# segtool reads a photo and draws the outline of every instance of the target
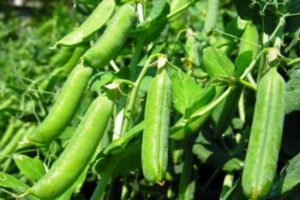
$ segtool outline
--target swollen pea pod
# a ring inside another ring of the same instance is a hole
[[[93,46],[84,54],[82,58],[84,63],[89,66],[98,68],[102,68],[109,63],[110,60],[117,56],[119,52],[124,44],[127,38],[129,31],[133,24],[135,19],[135,10],[131,5],[127,4],[120,8],[114,16],[111,22],[106,29],[103,34]]]
[[[204,30],[207,34],[211,32],[215,27],[217,23],[219,12],[219,0],[208,0],[207,3],[207,15],[205,19],[204,28]]]
[[[145,122],[143,135],[142,148],[142,169],[146,180],[151,183],[158,183],[162,181],[164,177],[165,173],[167,169],[168,157],[168,146],[169,124],[170,120],[171,98],[171,81],[167,72],[166,68],[161,68],[158,73],[152,81],[149,88],[146,104],[145,113]]]
[[[83,119],[79,125],[67,146],[48,172],[39,181],[26,191],[26,194],[32,194],[42,199],[54,199],[64,193],[77,179],[85,168],[87,167],[101,141],[103,135],[108,125],[113,109],[113,102],[107,96],[98,96],[89,107]]]
[[[36,131],[29,137],[29,142],[38,145],[47,145],[53,140],[59,136],[59,135],[67,125],[70,119],[75,112],[80,102],[82,96],[88,84],[89,79],[92,73],[92,68],[86,68],[80,64],[76,66],[68,78],[64,86],[55,103],[51,109],[49,113],[44,120],[38,127]]]
[[[261,199],[267,195],[271,188],[276,171],[282,135],[282,131],[284,119],[284,101],[285,83],[282,77],[277,73],[276,68],[271,68],[261,80],[258,85],[257,97],[249,142],[242,178],[242,185],[244,193],[251,199],[254,200]]]
[[[87,19],[76,29],[64,37],[55,44],[57,45],[74,46],[79,44],[87,40],[88,37],[90,36],[102,27],[110,17],[112,14],[114,10],[115,6],[115,1],[113,0],[103,0],[95,9]]]

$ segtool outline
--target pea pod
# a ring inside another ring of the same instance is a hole
[[[62,131],[67,125],[70,119],[73,115],[76,109],[87,86],[90,77],[92,73],[92,69],[84,67],[81,65],[77,65],[74,69],[68,78],[64,86],[55,103],[51,109],[49,113],[44,120],[38,127],[36,131],[29,137],[29,141],[37,145],[47,145],[54,139],[59,136]]]
[[[252,200],[261,199],[267,195],[272,185],[274,177],[276,173],[277,163],[280,148],[284,118],[284,100],[285,84],[283,78],[277,73],[276,68],[272,68],[260,81],[258,87],[257,96],[249,143],[242,178],[242,186],[245,194]]]
[[[56,43],[56,45],[73,46],[74,46],[83,42],[90,36],[102,27],[110,17],[111,16],[113,12],[115,7],[115,3],[114,0],[103,0],[95,9],[87,19],[76,29],[64,37]]]
[[[168,158],[168,142],[169,126],[171,103],[171,81],[165,68],[161,68],[155,78],[152,81],[150,85],[147,98],[145,112],[145,123],[143,136],[142,149],[142,165],[143,173],[147,181],[151,183],[156,183],[161,182],[163,178],[167,168]]]
[[[25,124],[18,130],[8,144],[1,150],[0,155],[0,161],[2,161],[9,156],[11,156],[11,154],[13,154],[17,147],[20,141],[24,136],[26,132],[28,129],[28,124]]]
[[[101,68],[108,64],[110,60],[114,58],[118,54],[126,40],[130,29],[134,23],[135,15],[135,10],[131,5],[127,4],[120,8],[114,16],[111,22],[103,34],[98,40],[83,56],[83,60],[86,65],[94,67]]]
[[[42,199],[54,199],[62,194],[75,182],[92,158],[99,144],[106,129],[113,110],[113,103],[107,96],[98,96],[92,103],[88,109],[84,117],[66,148],[59,157],[48,172],[34,185],[26,192],[29,194],[33,194]]]

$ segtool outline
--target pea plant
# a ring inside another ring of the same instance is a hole
[[[37,20],[35,14],[23,21],[18,18],[27,18],[17,11],[4,13],[0,26],[1,53],[0,58],[0,162],[0,199],[40,200],[101,199],[169,199],[190,200],[195,199],[250,200],[299,200],[300,184],[300,136],[296,133],[300,107],[300,0],[155,0],[151,1],[75,0],[72,2],[49,1],[39,8],[41,19]],[[50,7],[52,11],[44,12],[45,7]]]

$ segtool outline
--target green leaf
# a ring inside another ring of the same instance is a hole
[[[300,109],[300,100],[299,102],[300,96],[300,68],[296,68],[292,70],[292,71],[290,80],[286,83],[285,102],[285,112],[288,113],[295,111]]]
[[[205,163],[222,169],[225,171],[229,171],[240,170],[242,167],[242,163],[239,159],[235,158],[232,157],[217,145],[213,140],[209,134],[202,132],[200,132],[193,146],[193,153],[196,155],[198,159]]]
[[[198,99],[198,100],[193,103],[193,105],[186,109],[185,118],[189,118],[192,114],[208,105],[215,96],[216,94],[215,88],[210,86],[209,86],[202,91],[201,95]]]
[[[289,33],[293,33],[297,31],[300,27],[300,17],[299,15],[297,16],[289,17],[286,19],[285,32]],[[285,3],[287,4],[282,4],[282,6],[281,6],[284,13],[294,14],[299,13],[300,13],[300,0],[290,0]]]
[[[203,93],[203,88],[202,88],[189,76],[180,70],[179,72],[176,72],[172,73],[172,99],[174,107],[178,112],[184,115],[187,109],[191,107],[193,105],[202,97]]]
[[[260,25],[262,20],[261,19],[262,17],[260,13],[261,13],[263,7],[265,8],[263,13],[264,19],[263,17],[264,23],[264,32],[271,34],[275,28],[276,27],[278,18],[275,13],[276,13],[277,9],[276,8],[276,4],[270,4],[269,2],[263,1],[258,1],[255,4],[253,0],[234,0],[235,6],[238,14],[241,18],[245,20],[249,20],[253,21],[254,24],[259,25]]]
[[[286,193],[291,191],[297,187],[295,186],[299,186],[300,180],[300,153],[298,154],[290,160],[289,160],[287,164],[284,168],[282,172],[279,180],[275,185],[273,188],[271,196],[272,195],[276,196],[278,195],[282,195]]]
[[[0,172],[0,186],[13,189],[14,190],[20,192],[25,192],[29,187],[28,185],[22,182],[13,176],[5,173],[4,172]]]
[[[222,77],[229,77],[234,75],[235,66],[234,65],[228,57],[221,51],[214,47],[208,47],[203,50],[203,61],[204,67],[208,74],[211,78]]]
[[[114,154],[107,155],[103,156],[103,155],[99,157],[95,168],[99,174],[108,172],[112,169],[112,176],[115,177],[121,175],[125,175],[129,173],[131,171],[140,167],[141,163],[141,146],[142,138],[140,137],[125,145],[124,148],[119,150],[118,152],[114,152]]]
[[[237,69],[236,70],[236,75],[237,77],[241,76],[247,67],[248,67],[252,60],[253,54],[251,51],[246,51],[237,56],[237,58],[235,60],[235,65]]]
[[[13,158],[16,164],[19,169],[25,176],[34,181],[38,181],[46,172],[43,164],[41,160],[36,157],[37,158],[31,158],[27,156],[19,154],[15,154]]]
[[[169,13],[170,7],[167,0],[154,0],[152,4],[153,6],[149,14],[145,20],[139,26],[141,27],[147,25],[157,19],[161,16],[165,15]]]

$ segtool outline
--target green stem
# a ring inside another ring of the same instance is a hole
[[[104,194],[106,188],[109,182],[112,177],[112,175],[114,167],[110,167],[112,168],[108,168],[111,170],[104,172],[106,173],[102,173],[102,175],[100,179],[97,183],[96,189],[95,189],[91,198],[91,200],[101,200]]]
[[[153,59],[154,58],[162,54],[152,54],[147,60],[143,68],[134,84],[134,85],[130,94],[128,98],[127,105],[125,111],[124,117],[122,130],[122,134],[126,132],[128,129],[129,128],[132,116],[132,113],[135,102],[139,88],[144,77],[147,71],[150,66]]]
[[[202,116],[209,112],[213,109],[227,97],[233,89],[233,87],[231,86],[229,87],[228,87],[226,91],[216,99],[209,104],[205,107],[191,116],[191,118],[187,121],[192,120],[194,119],[192,118],[197,118]]]
[[[295,59],[294,59],[287,63],[287,66],[291,66],[297,64],[299,64],[300,62],[300,57]]]
[[[167,16],[168,20],[169,20],[174,17],[178,14],[185,10],[190,6],[196,2],[197,2],[197,0],[193,0],[189,2],[184,5],[173,12],[168,14]]]
[[[249,88],[255,91],[257,90],[257,86],[253,84],[249,83],[249,82],[242,79],[238,79],[238,82],[244,86]]]
[[[132,70],[131,79],[132,80],[134,80],[136,78],[139,68],[137,66],[139,60],[142,52],[146,36],[146,35],[143,31],[137,40],[137,43],[131,61],[129,65],[130,70]]]

